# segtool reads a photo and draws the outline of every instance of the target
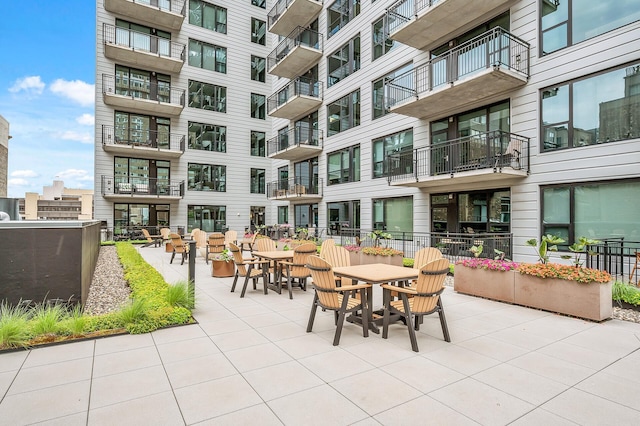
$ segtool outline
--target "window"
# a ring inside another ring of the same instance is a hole
[[[263,95],[252,93],[251,96],[251,118],[263,119],[262,120],[266,119],[266,97]]]
[[[265,169],[259,169],[251,168],[250,192],[258,194],[266,194],[265,187]]]
[[[327,61],[327,71],[328,73],[327,82],[328,88],[360,69],[360,38],[359,35],[328,56]]]
[[[288,206],[278,206],[278,224],[287,224],[289,223],[288,216]]]
[[[190,80],[188,92],[189,100],[188,107],[197,108],[209,110],[217,112],[226,113],[226,99],[227,89],[226,87]]]
[[[252,55],[251,58],[251,79],[255,81],[265,82],[266,76],[266,58],[264,58]]]
[[[301,227],[309,227],[318,226],[318,204],[294,204],[295,226],[296,228]]]
[[[226,48],[210,44],[196,40],[190,39],[189,42],[189,65],[192,66],[222,73],[226,73],[227,61],[227,53]]]
[[[294,192],[299,193],[315,194],[319,194],[318,189],[319,176],[318,175],[318,157],[314,157],[314,158],[295,163],[293,168],[294,174],[294,178],[289,181],[296,185],[294,188],[288,188],[294,190]]]
[[[331,153],[327,155],[327,184],[330,185],[348,182],[353,182],[360,181],[360,146],[356,145],[336,152]]]
[[[266,136],[265,132],[255,131],[251,131],[251,156],[265,157],[266,143]]]
[[[116,19],[116,44],[129,47],[138,51],[149,52],[163,56],[170,57],[174,55],[171,48],[171,33],[164,31],[155,29],[126,21],[120,19]]]
[[[412,129],[403,131],[374,140],[373,141],[373,177],[376,178],[382,177],[386,175],[384,166],[385,160],[389,155],[409,151],[413,149],[413,133]]]
[[[585,183],[542,187],[542,233],[555,235],[565,239],[567,245],[573,244],[581,237],[599,239],[621,237],[631,237],[631,241],[639,241],[632,236],[640,235],[640,223],[637,219],[637,212],[640,207],[640,180],[626,180],[624,181]]]
[[[251,42],[256,43],[262,45],[266,45],[266,22],[252,17],[251,22]]]
[[[252,0],[252,5],[260,7],[264,9],[266,9],[266,0]]]
[[[331,136],[359,125],[360,123],[360,90],[358,89],[350,94],[328,105],[327,106],[327,136]]]
[[[327,224],[330,234],[335,235],[340,234],[342,228],[360,228],[360,200],[355,200],[353,201],[327,203]]]
[[[347,24],[352,19],[359,15],[360,11],[360,0],[336,0],[327,10],[327,21],[328,25],[327,38],[331,37]]]
[[[373,107],[373,119],[381,117],[388,113],[385,103],[385,98],[388,96],[385,92],[385,84],[392,80],[392,79],[409,71],[413,68],[413,64],[410,63],[395,70],[383,77],[373,82],[373,91],[372,95]]]
[[[218,165],[188,163],[188,190],[203,191],[226,192],[226,166]]]
[[[140,204],[114,203],[114,233],[117,235],[123,233],[125,227],[153,226],[162,227],[169,226],[170,220],[170,205]]]
[[[571,148],[636,138],[640,137],[640,101],[640,62],[626,67],[604,72],[597,75],[541,90],[541,98],[542,132],[543,150],[547,151],[565,148]]]
[[[199,0],[189,0],[189,23],[198,26],[220,33],[226,34],[227,30],[227,9]]]
[[[377,230],[382,230],[398,232],[404,232],[413,233],[413,197],[401,197],[399,198],[373,199],[373,228]]]
[[[226,127],[208,124],[193,122],[188,122],[189,142],[189,148],[199,150],[221,152],[226,152]]]
[[[255,231],[257,226],[265,225],[265,206],[250,206],[250,215],[251,227],[252,231]]]
[[[146,146],[156,148],[170,149],[170,118],[155,117],[155,120],[150,116],[119,111],[115,111],[115,142],[118,144],[124,144],[142,146]]]
[[[171,77],[168,75],[152,73],[152,72],[116,65],[115,84],[115,92],[117,95],[130,96],[137,99],[142,99],[155,100],[167,103],[171,101],[170,93],[171,83]]]
[[[640,19],[640,10],[636,2],[615,0],[540,0],[540,26],[542,34],[541,41],[542,55],[544,55],[581,42],[585,40],[623,26]]]
[[[383,16],[373,24],[372,37],[372,50],[373,48],[372,60],[374,61],[390,51],[399,44],[387,36],[385,29],[385,22],[386,16]]]
[[[147,195],[174,195],[180,192],[179,184],[172,185],[170,178],[170,161],[154,160],[140,158],[114,157],[114,169],[113,188],[114,194],[131,194],[135,192]]]
[[[188,205],[187,212],[188,223],[187,223],[189,232],[190,231],[197,228],[207,232],[224,232],[226,229],[226,206],[208,205]]]

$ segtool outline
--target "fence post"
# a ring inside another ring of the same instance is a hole
[[[189,243],[188,276],[188,280],[189,294],[193,294],[194,298],[194,304],[195,302],[195,270],[196,248],[196,241],[190,241]]]

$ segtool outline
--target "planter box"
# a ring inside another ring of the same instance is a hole
[[[359,252],[351,252],[350,250],[349,254],[350,260],[350,265],[354,266],[355,265],[360,265],[360,259],[361,253]]]
[[[454,291],[462,293],[510,303],[515,303],[514,293],[515,279],[516,271],[508,271],[504,272],[470,268],[460,264],[455,266],[454,283]]]
[[[220,278],[225,277],[232,277],[235,273],[234,262],[232,261],[212,260],[212,277],[216,277]]]
[[[388,256],[374,255],[370,255],[359,252],[359,264],[371,264],[380,263],[401,266],[403,265],[403,256],[401,255]]]

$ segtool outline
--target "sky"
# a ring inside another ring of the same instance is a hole
[[[63,180],[66,188],[84,188],[93,189],[94,149],[95,45],[95,2],[90,0],[47,1],[39,0],[30,2],[3,1],[0,6],[3,21],[0,27],[0,113],[9,123],[9,133],[12,137],[9,141],[8,186],[8,198],[22,198],[26,192],[42,193],[43,187],[52,185],[54,180]]]

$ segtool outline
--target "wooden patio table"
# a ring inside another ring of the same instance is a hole
[[[274,281],[267,284],[268,288],[279,293],[280,293],[279,289],[277,284],[281,278],[281,270],[280,261],[289,261],[293,259],[294,251],[292,250],[287,251],[254,251],[252,255],[261,259],[269,260],[274,262]],[[265,265],[266,269],[269,266]]]

